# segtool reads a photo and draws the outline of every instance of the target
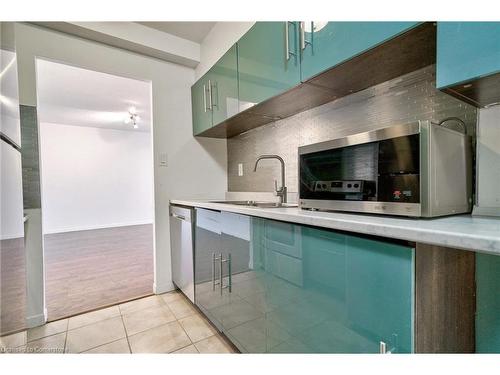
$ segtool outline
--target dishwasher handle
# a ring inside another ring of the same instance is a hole
[[[171,213],[170,216],[181,220],[185,221],[187,220],[185,216],[184,218],[184,216],[173,213]]]
[[[171,205],[170,208],[169,212],[170,216],[171,217],[187,222],[192,222],[193,214],[192,209],[180,206]]]

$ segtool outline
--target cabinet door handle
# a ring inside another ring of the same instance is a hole
[[[212,253],[212,290],[215,291],[215,287],[218,283],[216,280],[216,264],[217,260],[222,259],[222,253],[218,258],[215,253]],[[222,269],[221,267],[219,271],[222,276]]]
[[[385,342],[381,341],[380,340],[379,347],[379,353],[382,354],[386,354],[387,352],[387,346]]]
[[[206,91],[206,86],[204,83],[203,88],[203,93],[204,109],[205,114],[207,112],[207,108]]]
[[[296,56],[296,53],[290,51],[289,29],[289,24],[293,22],[287,21],[285,21],[285,56],[287,61],[289,61],[291,56]]]
[[[220,261],[220,282],[219,280],[220,286],[220,294],[222,297],[223,291],[223,265],[224,259],[223,261],[222,252],[219,257]]]
[[[215,267],[216,257],[215,253],[212,253],[212,288],[214,292],[215,290]]]
[[[214,108],[218,109],[219,108],[218,105],[219,100],[218,99],[218,86],[217,82],[214,82],[211,86],[210,92],[211,96],[211,105],[212,109]]]
[[[208,87],[209,103],[209,110],[210,110],[214,109],[212,107],[212,89],[211,80],[209,80],[208,83]]]
[[[225,260],[221,254],[217,257],[213,253],[213,266],[215,269],[215,262],[219,260],[219,265],[220,271],[218,283],[213,276],[213,290],[215,290],[215,285],[219,283],[220,292],[221,296],[223,293],[223,289],[228,289],[230,294],[232,291],[232,260],[230,252]],[[223,263],[227,263],[228,267],[228,284],[224,286],[223,267]]]
[[[380,341],[379,346],[379,353],[382,354],[392,354],[395,349],[394,347],[388,350],[387,343],[383,341]]]
[[[232,260],[230,252],[228,255],[228,285],[229,293],[233,292],[232,291]]]
[[[315,22],[311,21],[311,41],[307,41],[305,37],[305,23],[306,22],[302,21],[300,23],[300,36],[301,50],[304,50],[308,44],[309,45],[312,47],[313,36],[314,32],[314,23]]]

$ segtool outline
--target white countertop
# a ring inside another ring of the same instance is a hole
[[[473,217],[469,215],[460,215],[431,219],[425,219],[403,218],[363,214],[309,211],[296,208],[263,208],[233,205],[222,203],[212,203],[200,200],[171,200],[171,204],[176,204],[230,212],[295,223],[391,238],[406,240],[410,241],[496,254],[500,255],[500,218],[486,217]]]

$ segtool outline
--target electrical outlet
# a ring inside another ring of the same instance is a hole
[[[238,163],[238,176],[243,176],[243,165],[242,163]]]
[[[168,157],[166,152],[160,152],[159,157],[159,166],[162,167],[167,167],[168,165]]]

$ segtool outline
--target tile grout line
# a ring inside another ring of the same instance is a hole
[[[120,315],[125,332],[125,337],[127,341],[127,346],[128,344],[130,354],[134,354],[132,352],[131,346],[129,341],[129,337],[126,326],[123,319],[123,315],[121,313],[121,308],[120,310]]]
[[[110,342],[98,345],[87,349],[82,352],[76,353],[79,354],[84,354],[89,351],[100,347],[106,345],[114,343],[123,339],[124,338],[119,338]],[[111,353],[103,353],[106,354],[113,354]]]
[[[176,321],[179,325],[189,340],[190,342],[190,344],[185,346],[186,347],[190,345],[194,345],[194,343],[189,335],[179,320],[176,317]],[[180,349],[176,349],[175,351],[182,349],[183,348],[178,348]],[[195,347],[196,349],[196,346]]]
[[[74,331],[82,328],[87,327],[91,325],[99,323],[116,318],[122,315],[114,315],[116,316],[107,317],[103,319],[99,320],[89,323],[70,329],[69,328],[69,320],[68,323],[68,327],[67,331]]]
[[[69,318],[67,321],[65,333],[65,339],[64,343],[63,354],[67,353],[66,352],[66,348],[68,335],[69,322]]]
[[[63,350],[64,354],[68,349],[68,340],[70,331],[73,331],[87,327],[91,325],[107,321],[118,317],[119,315],[124,329],[125,336],[130,353],[132,353],[132,351],[129,339],[129,335],[124,320],[124,314],[120,305],[116,305],[118,309],[119,314],[105,318],[104,319],[93,322],[71,329],[69,329],[70,318],[66,318],[66,326],[63,331],[51,334],[32,340],[31,342],[64,333],[65,335]],[[160,294],[156,297],[160,299],[160,303],[159,307],[167,308],[174,318],[174,320],[161,325],[167,325],[176,322],[179,324],[182,330],[189,340],[189,344],[175,349],[177,351],[185,348],[191,345],[193,345],[197,352],[199,352],[197,347],[180,321],[180,320],[192,317],[198,317],[205,321],[204,317],[195,309],[191,314],[178,318],[170,307],[170,304],[165,301]],[[110,342],[101,344],[88,348],[80,353],[84,353],[104,345],[107,345],[113,343],[122,339],[123,338],[119,338]],[[28,335],[28,329],[23,332],[26,336],[26,346],[29,343],[27,335]],[[216,332],[209,336],[196,341],[196,343],[213,336],[217,334]],[[152,307],[147,307],[137,310],[138,312]],[[181,298],[170,302],[175,302],[179,300],[184,300]],[[185,300],[185,302],[191,305],[190,301]],[[158,327],[152,327],[148,329],[153,329]],[[136,311],[131,312],[135,313]]]

